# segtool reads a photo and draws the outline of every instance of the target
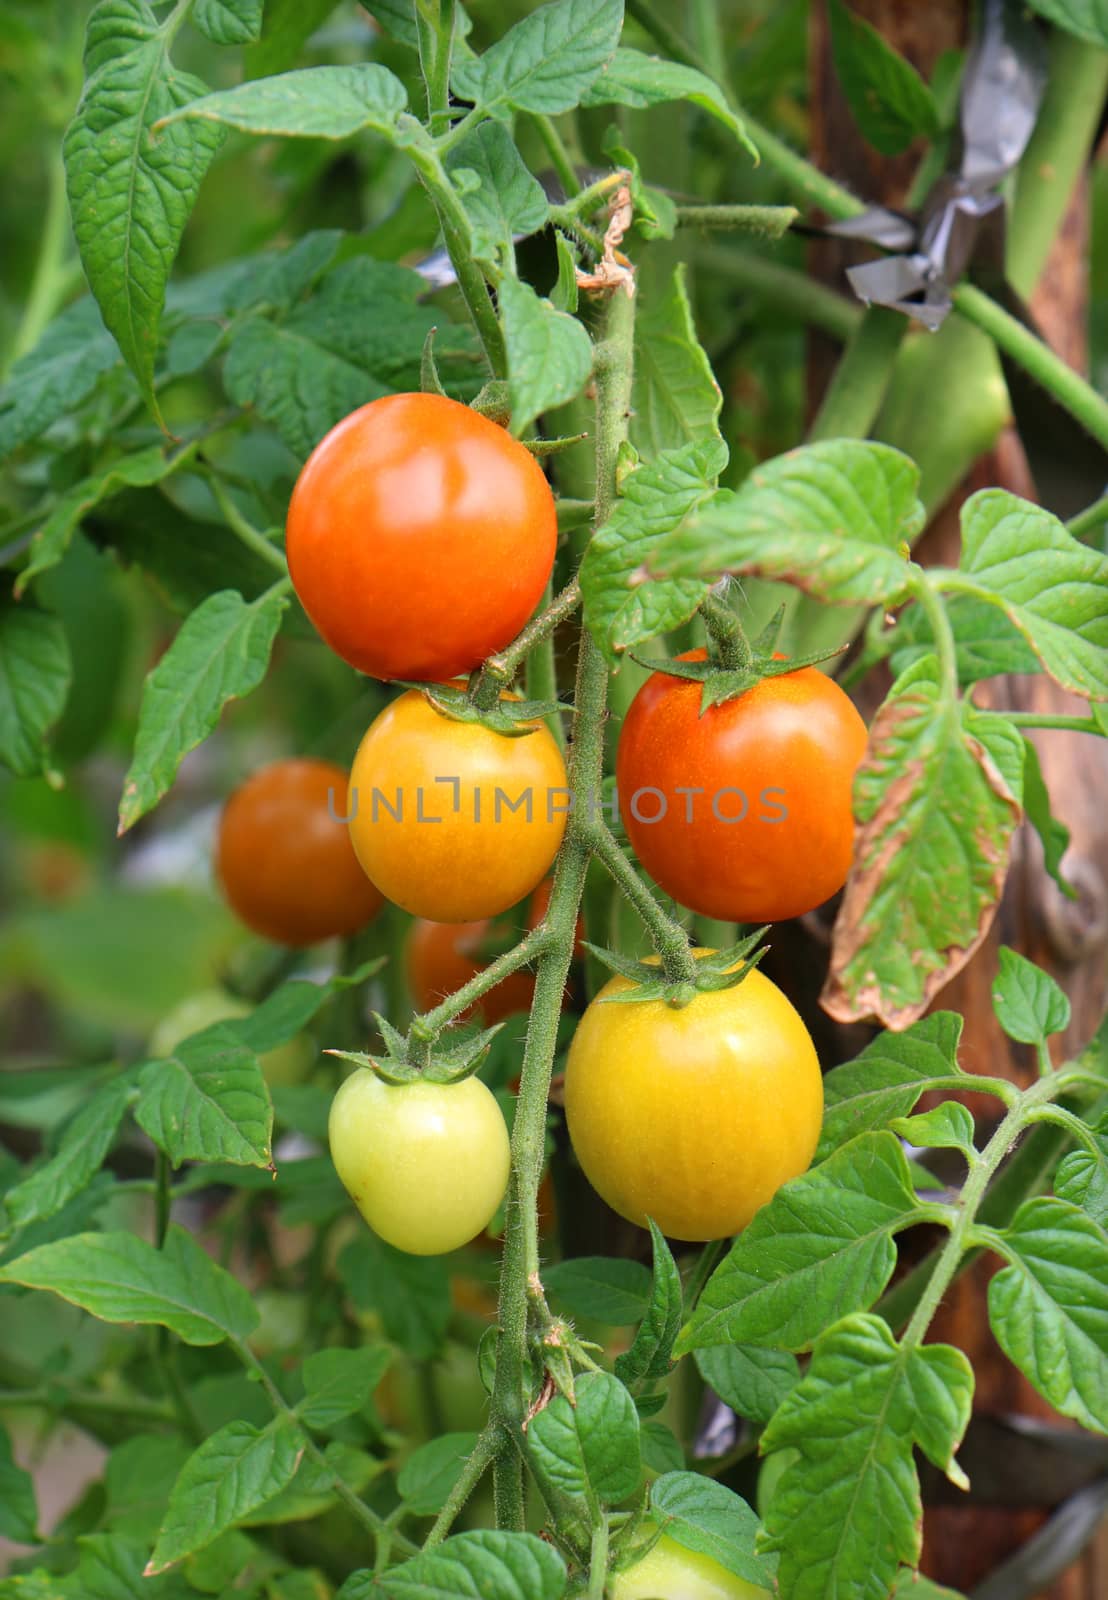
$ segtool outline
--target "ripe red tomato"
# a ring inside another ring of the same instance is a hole
[[[586,1009],[571,1043],[565,1071],[565,1107],[571,1143],[588,1180],[613,1209],[642,1227],[649,1215],[669,1237],[704,1242],[740,1231],[784,1182],[806,1170],[816,1147],[822,1121],[823,1093],[819,1062],[805,1024],[783,993],[756,969],[734,988],[698,992],[689,1004],[675,1009],[661,1000],[608,1002],[634,986],[621,975],[611,979]]]
[[[418,919],[412,924],[407,943],[407,973],[413,1004],[420,1013],[431,1009],[459,989],[490,962],[480,948],[491,932],[492,918],[462,923],[444,923]],[[462,1021],[478,1014],[488,1027],[517,1012],[529,1010],[534,994],[534,975],[522,970],[508,976],[487,992],[478,1003],[459,1014]],[[529,901],[526,922],[527,929],[535,928],[546,913],[553,881],[548,877],[537,887]],[[578,917],[573,957],[582,956],[583,923]]]
[[[701,684],[656,672],[646,681],[631,704],[621,731],[617,756],[617,782],[621,814],[640,863],[667,894],[706,917],[757,924],[798,916],[822,903],[843,886],[849,869],[853,844],[852,782],[866,745],[866,726],[844,691],[816,668],[803,668],[762,681],[743,695],[700,713]],[[703,649],[681,659],[704,659]]]
[[[478,723],[459,722],[437,711],[420,691],[409,691],[391,703],[373,722],[362,740],[351,770],[348,806],[351,841],[365,872],[388,898],[416,916],[442,922],[467,922],[505,912],[533,890],[550,867],[562,839],[569,801],[565,766],[556,742],[543,722],[531,724],[532,731],[517,737],[497,733]]]
[[[272,763],[252,775],[228,800],[219,823],[216,844],[216,872],[232,910],[254,931],[274,941],[298,948],[326,938],[358,931],[383,907],[383,897],[360,869],[343,816],[348,774],[339,766],[314,759],[290,759]]]
[[[432,394],[389,395],[354,411],[327,434],[306,462],[291,497],[287,522],[287,552],[292,580],[305,610],[328,645],[354,667],[377,678],[431,681],[464,674],[509,642],[532,615],[552,571],[557,533],[554,501],[543,471],[531,454],[499,426],[463,404]]]

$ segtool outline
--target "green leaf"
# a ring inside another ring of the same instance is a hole
[[[191,1345],[213,1345],[227,1338],[243,1340],[257,1327],[258,1314],[247,1290],[213,1261],[187,1231],[174,1225],[169,1230],[163,1251],[128,1233],[78,1234],[35,1249],[0,1268],[0,1280],[49,1291],[110,1323],[132,1322],[162,1324]]]
[[[740,1417],[757,1422],[767,1422],[787,1395],[799,1380],[799,1365],[792,1353],[753,1346],[729,1345],[705,1348],[695,1352],[695,1363],[702,1377],[724,1403]]]
[[[688,444],[662,453],[627,476],[611,516],[589,541],[580,571],[585,622],[610,663],[616,664],[620,652],[686,621],[704,597],[708,586],[699,580],[642,581],[646,559],[657,540],[677,528],[712,492],[727,458],[726,448],[718,438],[699,444]]]
[[[238,1520],[242,1528],[269,1527],[304,1521],[320,1516],[339,1503],[334,1481],[336,1476],[357,1494],[385,1470],[386,1464],[364,1451],[333,1439],[323,1450],[325,1466],[303,1455],[293,1480],[274,1497]]]
[[[261,35],[264,0],[194,0],[189,20],[214,43],[224,45],[239,45],[257,41]]]
[[[13,1457],[10,1439],[5,1427],[0,1422],[0,1536],[21,1543],[37,1543],[37,1505],[34,1483],[30,1474],[16,1464]]]
[[[672,1368],[671,1354],[683,1318],[683,1288],[680,1274],[664,1236],[652,1219],[648,1218],[653,1254],[653,1274],[650,1304],[629,1349],[616,1358],[615,1375],[627,1385],[664,1378]]]
[[[337,0],[265,0],[262,34],[258,42],[247,47],[243,53],[245,76],[252,79],[264,77],[284,70],[297,60],[306,41],[327,19],[336,8]]]
[[[997,1018],[1008,1037],[1019,1042],[1036,1045],[1044,1044],[1049,1036],[1064,1030],[1069,1025],[1071,1010],[1069,1000],[1052,977],[1016,951],[1002,945],[999,951],[999,973],[992,986],[992,1002]]]
[[[851,1600],[887,1600],[901,1562],[915,1568],[920,1556],[922,1511],[913,1444],[961,1488],[967,1484],[953,1458],[969,1419],[974,1375],[963,1353],[947,1345],[899,1346],[880,1317],[859,1314],[845,1317],[817,1343],[807,1372],[766,1428],[760,1447],[767,1453],[794,1446],[800,1454],[785,1469],[767,1506],[766,1547],[780,1551],[779,1585],[791,1600],[824,1600],[828,1593],[850,1594]]]
[[[172,452],[155,445],[133,455],[118,459],[78,483],[61,496],[44,523],[35,533],[30,552],[30,562],[17,579],[17,593],[21,593],[32,578],[54,566],[65,554],[75,530],[85,515],[102,501],[126,488],[149,486],[161,481],[194,456],[196,447],[190,445]]]
[[[29,604],[0,600],[0,761],[18,777],[33,777],[46,770],[46,734],[61,716],[71,683],[71,661],[66,631],[60,619]]]
[[[400,1470],[397,1480],[398,1493],[412,1515],[433,1516],[441,1509],[461,1474],[466,1459],[472,1452],[478,1436],[472,1432],[455,1432],[441,1435],[416,1449]]]
[[[825,1109],[817,1162],[862,1132],[887,1127],[892,1120],[909,1114],[926,1088],[937,1086],[961,1072],[956,1059],[963,1023],[959,1013],[937,1011],[917,1021],[903,1032],[883,1032],[870,1042],[854,1060],[833,1069],[824,1079]]]
[[[303,1449],[303,1436],[293,1420],[281,1415],[260,1431],[246,1421],[233,1422],[202,1443],[185,1464],[176,1481],[159,1535],[145,1574],[152,1577],[207,1544],[276,1495],[294,1479]]]
[[[623,22],[623,0],[554,0],[522,18],[477,58],[456,63],[451,79],[455,95],[488,112],[507,107],[539,114],[557,114],[574,108],[617,46]]]
[[[369,1401],[391,1362],[391,1352],[384,1347],[368,1345],[356,1349],[330,1348],[317,1351],[305,1358],[303,1366],[305,1396],[297,1409],[302,1419],[311,1428],[326,1429],[346,1417],[361,1411]]]
[[[256,316],[238,324],[232,335],[222,381],[230,399],[274,425],[296,457],[305,458],[328,430],[352,410],[387,393],[418,388],[423,347],[430,329],[436,328],[435,361],[448,394],[467,399],[478,381],[475,335],[416,301],[426,288],[421,278],[409,269],[363,257],[349,261],[327,274],[311,299],[296,305],[277,323]]]
[[[1108,698],[1108,559],[1073,538],[1059,520],[1046,511],[998,488],[975,493],[962,507],[962,557],[956,583],[975,596],[1001,606],[1051,676],[1065,688],[1087,697]]]
[[[697,105],[724,125],[756,160],[758,151],[715,81],[695,69],[629,48],[619,48],[583,96],[581,104],[585,106],[612,104],[641,108],[686,99]]]
[[[905,546],[922,527],[924,512],[917,498],[919,470],[906,456],[884,444],[843,439],[803,446],[756,467],[737,492],[722,491],[673,535],[661,541],[649,564],[657,574],[670,577],[715,577],[725,572],[785,580],[829,603],[891,603],[905,594],[910,575]]]
[[[832,1323],[846,1313],[868,1309],[885,1288],[896,1265],[895,1233],[917,1221],[917,1203],[901,1144],[890,1132],[864,1133],[818,1166],[785,1184],[738,1238],[705,1287],[693,1315],[677,1342],[677,1355],[710,1345],[749,1344],[796,1351],[806,1349]]]
[[[576,273],[578,259],[574,247],[564,234],[556,230],[554,235],[558,268],[558,279],[551,291],[550,299],[556,310],[572,314],[578,311],[579,295]]]
[[[918,1115],[895,1118],[890,1125],[892,1131],[916,1148],[955,1148],[970,1156],[974,1153],[975,1124],[972,1116],[966,1107],[955,1101],[945,1101],[932,1110]]]
[[[688,1550],[710,1557],[741,1580],[767,1590],[773,1588],[776,1562],[755,1550],[755,1537],[760,1530],[759,1519],[746,1502],[725,1486],[695,1472],[673,1472],[658,1479],[651,1488],[651,1515],[666,1535]]]
[[[1031,8],[1064,30],[1097,46],[1108,47],[1108,3],[1104,0],[1028,0]]]
[[[36,345],[15,363],[0,393],[0,457],[38,436],[59,419],[72,415],[93,390],[101,376],[119,363],[119,348],[108,333],[95,300],[87,295],[65,310],[49,324]]]
[[[1102,1118],[1091,1131],[1095,1149],[1079,1148],[1063,1158],[1054,1176],[1053,1187],[1057,1197],[1082,1208],[1102,1227],[1108,1226],[1108,1118]]]
[[[647,460],[686,444],[704,446],[709,438],[717,437],[722,396],[706,354],[698,341],[685,282],[684,265],[676,267],[668,291],[636,314],[630,440],[640,456]]]
[[[622,1326],[640,1322],[646,1316],[650,1303],[652,1282],[650,1273],[641,1263],[622,1258],[580,1257],[564,1261],[546,1269],[543,1275],[545,1289],[570,1316],[593,1320],[611,1326]]]
[[[362,985],[381,968],[384,958],[376,957],[345,973],[339,973],[322,983],[296,979],[283,984],[271,994],[246,1017],[226,1021],[223,1026],[230,1029],[242,1043],[259,1055],[264,1055],[288,1042],[304,1029],[325,1003],[342,991]]]
[[[439,1351],[450,1318],[451,1310],[448,1269],[441,1258],[416,1257],[392,1248],[368,1232],[344,1247],[338,1259],[338,1273],[357,1308],[379,1315],[385,1335],[414,1360],[429,1359]]]
[[[397,120],[407,105],[407,93],[401,81],[383,65],[364,64],[311,67],[267,77],[194,99],[163,120],[163,125],[172,129],[183,120],[227,126],[258,136],[302,137],[342,140],[366,129],[390,138],[396,136]]]
[[[1061,864],[1070,843],[1070,833],[1066,825],[1053,814],[1048,790],[1043,776],[1037,748],[1029,738],[1025,738],[1022,798],[1027,821],[1032,825],[1039,837],[1043,848],[1043,865],[1050,876],[1068,898],[1075,898],[1076,892],[1062,873]]]
[[[1034,674],[1042,671],[1038,659],[1015,627],[995,605],[967,596],[952,596],[946,606],[947,618],[954,636],[959,686],[966,687],[989,677],[1005,674]],[[892,633],[890,663],[895,676],[899,676],[922,656],[935,653],[936,647],[929,617],[921,605],[913,603],[901,612]]]
[[[995,1245],[1011,1263],[990,1280],[988,1298],[990,1325],[1001,1347],[1028,1380],[1057,1410],[1095,1431],[1108,1433],[1108,1234],[1084,1211],[1062,1199],[1038,1196],[1021,1204],[1010,1226],[996,1237]]]
[[[89,17],[85,54],[87,84],[63,144],[73,230],[85,272],[107,325],[156,415],[153,374],[160,319],[169,272],[202,180],[224,134],[210,125],[153,132],[158,121],[206,90],[205,84],[171,65],[166,44],[170,35],[144,0],[101,0]]]
[[[549,300],[541,299],[531,287],[514,277],[505,275],[499,285],[500,310],[508,362],[508,380],[513,430],[518,437],[540,413],[570,401],[581,391],[592,368],[592,345],[582,324],[567,313],[556,311]]]
[[[370,1572],[353,1575],[342,1587],[334,1600],[563,1600],[567,1578],[564,1560],[551,1545],[531,1534],[488,1530],[476,1530],[455,1535],[377,1578]]]
[[[145,680],[132,761],[125,779],[119,812],[119,833],[124,832],[151,809],[171,787],[184,756],[202,742],[214,729],[227,702],[253,692],[265,677],[274,641],[288,603],[284,585],[278,584],[251,603],[229,589],[213,594],[185,620],[174,640]]]
[[[871,725],[867,750],[854,781],[855,856],[833,937],[831,970],[820,1003],[839,1022],[874,1015],[889,1027],[902,1028],[917,1018],[984,940],[994,917],[1005,878],[1012,839],[1020,817],[1020,807],[983,744],[973,735],[973,707],[947,698],[934,657],[925,658],[898,679]]]
[[[548,202],[542,186],[526,167],[508,129],[498,122],[480,123],[447,157],[446,167],[460,193],[462,205],[468,217],[474,256],[495,266],[513,262],[513,236],[533,234],[545,225],[548,215]],[[471,178],[463,188],[461,180],[465,174]]]
[[[917,136],[934,137],[940,130],[939,112],[931,91],[908,61],[890,46],[870,23],[852,13],[842,0],[830,0],[829,13],[832,56],[835,70],[855,120],[866,141],[882,154],[890,157],[905,151]]]
[[[56,1153],[4,1196],[0,1216],[6,1211],[10,1224],[17,1228],[53,1216],[87,1185],[99,1170],[112,1144],[135,1089],[127,1076],[111,1080],[93,1095],[67,1126]]]
[[[576,1406],[559,1393],[529,1423],[526,1446],[527,1458],[540,1483],[573,1498],[587,1498],[590,1504],[615,1504],[632,1494],[639,1485],[642,1470],[638,1412],[626,1387],[612,1374],[588,1371],[576,1379]]]
[[[640,1435],[643,1465],[645,1469],[658,1475],[670,1472],[683,1470],[685,1466],[685,1451],[680,1441],[666,1424],[655,1418],[641,1422]]]
[[[185,1160],[226,1162],[236,1165],[271,1167],[272,1108],[259,1060],[227,1024],[218,1023],[183,1041],[169,1058],[148,1063],[141,1072],[134,1119],[177,1167]]]

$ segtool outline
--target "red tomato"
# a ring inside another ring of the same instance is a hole
[[[354,667],[377,678],[433,681],[468,672],[515,637],[534,611],[552,571],[556,542],[556,514],[551,490],[536,459],[504,430],[468,407],[441,396],[415,393],[386,396],[355,411],[329,432],[309,457],[294,489],[287,519],[287,552],[292,580],[305,610],[328,645]]]
[[[216,840],[216,872],[232,910],[254,931],[277,942],[297,947],[359,930],[382,908],[384,898],[359,867],[343,817],[348,779],[345,770],[331,763],[308,758],[277,761],[259,770],[233,793],[223,811]]]
[[[853,835],[851,784],[866,745],[866,726],[844,691],[813,667],[764,680],[739,697],[700,713],[701,684],[656,672],[646,681],[631,704],[621,731],[617,757],[617,780],[621,814],[639,861],[664,891],[682,904],[708,917],[758,924],[798,916],[822,903],[843,886],[850,866]],[[681,659],[704,659],[703,649]]]

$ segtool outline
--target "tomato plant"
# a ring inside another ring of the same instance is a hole
[[[812,666],[765,679],[737,697],[701,711],[701,685],[657,672],[640,688],[622,724],[616,763],[622,819],[641,863],[660,886],[682,904],[710,917],[756,924],[797,916],[821,904],[842,887],[850,867],[853,837],[851,785],[866,744],[865,724],[839,685]],[[681,659],[703,659],[705,651],[695,651]]]
[[[819,1138],[823,1101],[819,1062],[804,1023],[779,988],[755,970],[736,987],[699,994],[679,1009],[658,1001],[618,1003],[633,988],[626,978],[614,977],[590,1005],[576,1031],[566,1065],[565,1102],[569,1134],[586,1176],[615,1210],[643,1227],[650,1216],[668,1237],[704,1241],[738,1233],[784,1182],[807,1168]]]
[[[537,605],[552,571],[556,534],[554,499],[539,464],[504,428],[444,395],[414,393],[383,396],[349,415],[323,438],[301,471],[289,505],[287,543],[290,572],[300,600],[327,644],[354,667],[379,678],[435,681],[468,671],[515,637]]]
[[[310,0],[7,0],[0,25],[0,900],[0,1600],[381,1599],[480,1592],[484,1600],[969,1600],[1095,1600],[1108,1412],[1108,1037],[1103,1018],[1105,834],[1097,797],[1108,779],[1108,250],[1108,167],[1094,159],[1108,101],[1106,7],[1048,0],[978,6],[759,0]]]
[[[364,1067],[345,1080],[334,1099],[329,1118],[329,1145],[338,1175],[373,1231],[392,1245],[416,1255],[442,1254],[466,1244],[487,1225],[503,1198],[509,1171],[508,1132],[494,1096],[480,1080],[470,1077],[459,1083],[387,1083]]]
[[[364,870],[386,898],[417,916],[445,922],[468,922],[507,910],[534,889],[548,871],[564,832],[569,793],[562,756],[549,730],[541,722],[517,736],[498,733],[479,723],[456,721],[435,708],[421,693],[411,690],[391,703],[370,726],[357,751],[350,774],[348,809],[351,842]]]
[[[381,908],[383,898],[360,870],[342,812],[348,775],[334,764],[315,760],[289,759],[262,767],[232,794],[221,814],[216,843],[216,873],[230,906],[246,925],[262,936],[290,946],[301,946],[361,929]]]

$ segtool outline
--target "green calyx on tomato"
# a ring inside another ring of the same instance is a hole
[[[454,1251],[478,1235],[492,1219],[506,1192],[510,1163],[510,1144],[504,1117],[492,1092],[475,1076],[450,1084],[414,1081],[400,1085],[385,1084],[374,1072],[361,1068],[348,1077],[336,1093],[329,1117],[329,1144],[336,1172],[367,1223],[384,1241],[410,1254],[429,1255]]]
[[[371,1071],[384,1082],[394,1086],[420,1081],[441,1084],[457,1083],[472,1075],[481,1065],[495,1036],[504,1023],[498,1022],[476,1034],[465,1030],[453,1043],[441,1044],[416,1018],[408,1035],[403,1035],[379,1014],[373,1013],[385,1044],[385,1054],[376,1056],[333,1049],[323,1052]]]
[[[666,977],[656,954],[639,960],[590,943],[585,946],[601,963],[628,981],[628,987],[608,995],[609,1003],[634,1004],[649,1000],[661,1000],[671,1007],[679,1008],[690,1004],[699,992],[714,992],[737,987],[758,964],[766,952],[766,947],[756,948],[767,930],[763,926],[723,951],[696,949],[691,952],[696,959],[694,979],[675,982]]]
[[[819,906],[842,887],[850,868],[853,845],[852,784],[866,745],[866,726],[848,697],[831,679],[810,666],[765,678],[743,694],[702,712],[699,684],[657,671],[638,691],[622,724],[615,767],[621,815],[639,862],[666,894],[703,916],[755,925],[796,917]],[[702,649],[683,659],[704,662]]]
[[[352,765],[346,812],[351,842],[363,869],[384,896],[416,916],[439,922],[468,922],[502,913],[529,895],[548,872],[563,838],[571,798],[562,754],[545,724],[537,723],[526,737],[507,737],[476,722],[457,722],[437,711],[422,693],[407,691],[385,708],[367,730]]]
[[[773,1600],[770,1588],[751,1583],[734,1573],[710,1556],[687,1549],[668,1535],[662,1534],[643,1557],[610,1575],[606,1592],[608,1600]]]
[[[436,682],[469,672],[517,636],[538,605],[553,568],[558,526],[553,495],[540,464],[506,430],[473,409],[439,394],[388,394],[356,410],[335,426],[312,452],[297,481],[289,506],[286,544],[291,578],[302,605],[325,642],[354,668],[380,679]]]
[[[736,987],[700,993],[680,1010],[653,998],[630,1004],[610,1004],[635,988],[625,977],[615,976],[588,1006],[573,1036],[566,1064],[564,1097],[569,1137],[586,1178],[614,1211],[642,1227],[650,1216],[666,1236],[699,1243],[740,1232],[785,1182],[805,1171],[814,1155],[822,1121],[823,1093],[819,1061],[804,1022],[784,994],[756,969]]]

